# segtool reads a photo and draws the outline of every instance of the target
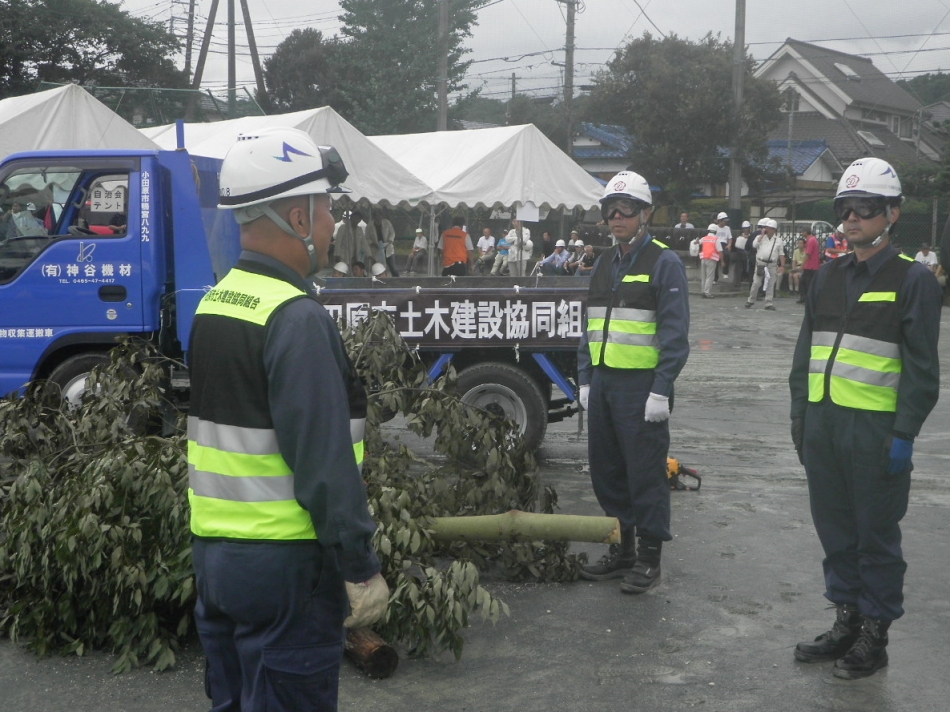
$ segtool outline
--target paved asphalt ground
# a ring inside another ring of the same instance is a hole
[[[486,711],[639,710],[645,712],[700,710],[707,712],[944,712],[950,708],[950,441],[950,393],[947,388],[917,442],[911,504],[903,525],[905,554],[909,564],[905,587],[907,615],[891,627],[890,667],[869,679],[847,682],[832,677],[830,664],[806,665],[792,661],[794,643],[824,631],[834,618],[822,595],[821,550],[811,522],[805,479],[789,440],[787,373],[803,310],[790,299],[778,299],[776,312],[742,309],[742,298],[724,296],[714,300],[692,299],[691,357],[677,384],[672,453],[704,476],[701,492],[673,492],[673,530],[676,538],[664,550],[662,586],[640,597],[620,594],[617,582],[529,585],[490,581],[486,584],[509,604],[512,616],[494,626],[476,621],[468,631],[463,659],[402,660],[393,678],[375,682],[344,662],[340,710]],[[186,649],[176,671],[158,674],[144,670],[113,677],[108,655],[40,660],[6,641],[0,643],[0,709],[4,712],[197,712],[209,708],[202,691],[201,653],[196,644]],[[558,486],[562,513],[601,514],[588,482],[585,432],[576,418],[550,426],[541,453],[542,477]],[[949,308],[943,317],[942,369],[950,373]],[[599,557],[603,547],[584,544],[577,548]]]

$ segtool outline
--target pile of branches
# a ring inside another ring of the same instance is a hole
[[[166,362],[148,343],[128,341],[113,350],[111,366],[93,373],[81,405],[68,405],[46,383],[31,384],[23,397],[0,400],[0,449],[5,458],[0,479],[0,634],[24,642],[39,655],[105,650],[116,654],[116,672],[147,664],[159,670],[173,666],[180,646],[193,632],[194,583],[191,564],[185,422],[180,416],[170,437],[157,434],[145,424],[167,409]],[[392,595],[386,618],[376,626],[377,633],[421,656],[450,651],[459,658],[471,614],[496,622],[509,608],[480,584],[480,573],[490,569],[508,580],[575,580],[579,561],[564,543],[447,543],[434,541],[425,523],[432,517],[503,513],[511,509],[551,512],[557,504],[554,489],[538,487],[536,463],[512,423],[462,404],[453,391],[455,376],[451,369],[433,384],[418,356],[404,344],[386,315],[375,315],[353,328],[341,326],[347,349],[370,393],[364,469],[371,509],[379,526],[375,542]],[[412,451],[396,436],[387,441],[380,422],[392,418],[430,444],[426,456]]]

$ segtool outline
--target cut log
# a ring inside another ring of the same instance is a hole
[[[361,669],[372,678],[385,679],[392,675],[398,664],[398,652],[382,638],[369,628],[346,629],[345,654]]]
[[[426,526],[433,531],[433,538],[442,541],[578,541],[600,543],[620,543],[620,525],[616,518],[588,516],[534,513],[512,510],[504,514],[460,517],[443,517],[427,519]]]

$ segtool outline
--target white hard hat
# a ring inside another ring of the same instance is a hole
[[[763,227],[767,228],[778,229],[778,224],[776,220],[768,218],[764,218],[760,223]]]
[[[845,170],[838,184],[836,198],[849,196],[866,197],[886,197],[900,200],[902,196],[901,184],[895,171],[889,163],[879,158],[869,157],[856,160]]]
[[[714,234],[718,233],[719,227],[716,223],[712,223],[708,226],[707,230],[709,233]]]
[[[577,247],[584,247],[584,242],[581,240],[579,239],[575,241],[574,246]]]
[[[653,204],[652,196],[648,182],[640,175],[631,171],[620,171],[606,185],[604,194],[600,201],[602,206],[609,200],[619,198],[628,198],[642,202],[649,206]]]
[[[336,192],[350,192],[340,186],[348,174],[341,158],[333,147],[317,146],[309,134],[294,128],[272,127],[257,132],[239,135],[237,142],[228,150],[221,166],[218,208],[232,209],[270,202],[278,198]]]
[[[333,270],[339,272],[343,274],[349,274],[349,268],[347,264],[341,261],[337,263],[333,266]]]
[[[378,276],[386,272],[386,266],[379,262],[375,262],[371,268],[371,272],[372,276]]]
[[[562,239],[556,240],[555,247],[566,247],[566,242]]]
[[[841,223],[837,226],[836,231],[837,233],[842,234],[844,233],[844,228],[843,223]]]
[[[717,221],[722,220],[729,220],[729,215],[725,212],[719,212],[716,218]]]
[[[578,230],[574,229],[576,230],[572,230],[571,233],[573,235],[579,235],[579,234]]]
[[[769,219],[769,218],[764,217],[759,219],[757,223],[757,227],[764,227]]]
[[[745,222],[744,220],[741,227],[744,228],[751,228],[751,224],[747,219]]]
[[[415,230],[416,234],[420,234],[424,232],[423,231],[421,228],[418,228]]]
[[[36,210],[36,206],[33,202],[29,202],[26,206],[26,209],[31,212]]]

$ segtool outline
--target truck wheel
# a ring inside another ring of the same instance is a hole
[[[493,362],[475,365],[467,368],[459,373],[457,382],[462,402],[477,407],[495,415],[508,418],[516,423],[530,450],[538,448],[543,440],[547,423],[547,404],[539,388],[533,379],[521,369],[504,363]]]
[[[96,366],[105,367],[109,365],[111,359],[107,353],[87,353],[73,356],[68,358],[55,368],[47,380],[51,384],[58,386],[64,400],[74,407],[80,405],[82,395],[86,388],[86,382],[91,372]]]

